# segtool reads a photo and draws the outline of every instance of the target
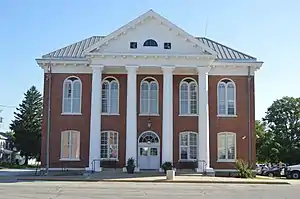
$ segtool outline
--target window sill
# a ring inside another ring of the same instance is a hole
[[[197,160],[195,159],[182,159],[178,160],[178,162],[197,162]]]
[[[102,158],[99,160],[104,161],[117,161],[118,163],[119,159],[109,158]]]
[[[161,116],[158,114],[152,114],[140,113],[139,116]]]
[[[73,158],[75,159],[69,158],[62,158],[58,160],[63,161],[80,161],[80,159],[78,158]]]
[[[74,115],[75,116],[79,116],[83,114],[81,113],[61,113],[61,115],[71,116]]]
[[[217,117],[231,118],[236,118],[238,116],[236,115],[217,115]]]
[[[121,114],[117,113],[101,113],[101,115],[106,116],[119,116]]]
[[[197,117],[200,115],[196,114],[180,114],[177,116],[184,117]]]
[[[237,160],[231,159],[226,159],[222,160],[217,160],[218,163],[233,163]]]

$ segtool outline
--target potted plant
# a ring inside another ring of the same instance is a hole
[[[127,173],[131,173],[130,174],[134,173],[135,165],[135,160],[133,158],[129,158],[127,161],[126,170],[127,168]]]
[[[167,171],[168,170],[172,170],[173,168],[173,166],[171,162],[164,162],[161,167],[164,171],[165,174]]]

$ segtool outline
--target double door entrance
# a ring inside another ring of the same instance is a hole
[[[146,132],[142,133],[138,140],[138,166],[140,169],[149,170],[156,170],[160,168],[160,142],[159,138],[157,134],[151,131]]]

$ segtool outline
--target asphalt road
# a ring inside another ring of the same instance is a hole
[[[191,199],[198,198],[215,199],[270,199],[294,199],[299,198],[300,190],[300,184],[296,185],[245,185],[223,184],[176,184],[154,183],[128,183],[96,182],[12,182],[8,183],[0,183],[0,199],[22,199],[26,198],[51,199],[81,199],[96,198],[115,199],[119,198],[134,199],[140,198],[147,199],[168,199],[182,198]]]

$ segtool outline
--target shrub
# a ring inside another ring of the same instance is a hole
[[[161,167],[164,171],[166,173],[167,170],[172,170],[173,168],[173,166],[171,162],[164,162]]]
[[[248,163],[243,160],[238,160],[236,161],[236,165],[238,172],[238,176],[241,178],[253,178],[253,175],[251,167],[248,164]]]

